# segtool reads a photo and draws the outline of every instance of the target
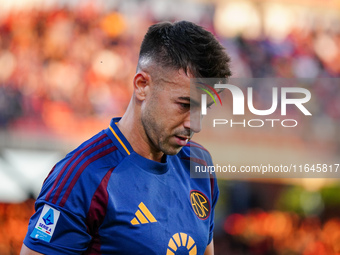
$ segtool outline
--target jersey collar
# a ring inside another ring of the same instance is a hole
[[[117,124],[121,118],[119,116],[118,118],[114,118],[112,119],[110,124],[108,133],[111,139],[122,153],[126,156],[130,156],[137,165],[142,166],[141,168],[149,172],[156,174],[163,174],[167,172],[168,170],[168,162],[167,162],[169,158],[167,155],[166,159],[166,162],[162,163],[147,159],[136,153],[132,148],[132,147],[125,137],[121,132],[118,127]]]
[[[114,118],[111,120],[109,128],[110,130],[109,134],[113,136],[114,137],[113,141],[117,141],[116,144],[116,145],[119,149],[124,155],[130,155],[133,151],[133,150],[130,144],[121,132],[118,127],[117,124],[121,118],[119,116],[118,118]]]

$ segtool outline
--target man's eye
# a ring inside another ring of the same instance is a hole
[[[180,103],[180,106],[185,109],[189,109],[190,108],[190,104],[184,103]]]
[[[211,109],[211,107],[212,107],[214,103],[211,103],[206,106],[208,107],[206,108]]]

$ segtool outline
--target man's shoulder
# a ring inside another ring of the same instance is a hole
[[[90,165],[89,162],[101,162],[101,159],[105,159],[105,161],[110,161],[110,166],[114,166],[119,163],[121,159],[119,151],[116,145],[108,134],[107,130],[103,130],[89,139],[85,141],[80,145],[72,151],[67,154],[63,161],[63,165],[64,164],[72,160],[73,164],[80,164],[85,162],[89,160],[88,165]],[[105,157],[109,155],[109,158]]]
[[[109,175],[120,162],[122,157],[119,153],[117,148],[105,130],[103,130],[66,155],[67,156],[57,163],[44,182],[43,188],[41,194],[44,198],[44,200],[63,207],[66,202],[69,201],[68,196],[77,196],[84,197],[84,191],[87,197],[91,197],[97,188],[103,181],[105,177]]]

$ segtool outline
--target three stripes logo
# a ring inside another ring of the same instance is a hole
[[[138,207],[139,209],[136,211],[135,216],[137,217],[135,217],[130,221],[132,225],[138,225],[140,224],[153,223],[158,221],[155,218],[143,202],[141,202]]]
[[[207,94],[212,98],[213,101],[215,105],[217,104],[215,98],[211,92],[209,91],[211,91],[215,94],[219,101],[222,107],[222,101],[217,91],[211,86],[205,83],[201,82],[196,82],[198,83],[204,86],[205,87],[198,87],[198,89],[200,89],[206,93],[208,93],[206,94],[202,94],[201,97],[201,113],[202,115],[206,115],[207,114]]]
[[[170,238],[166,255],[175,255],[178,251],[181,255],[184,251],[185,252],[190,255],[196,255],[197,253],[197,247],[193,238],[185,233],[176,233]]]

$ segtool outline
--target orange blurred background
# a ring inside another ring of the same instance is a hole
[[[0,0],[0,251],[1,255],[18,254],[27,228],[28,221],[34,210],[34,200],[39,192],[42,181],[57,160],[90,136],[107,127],[111,118],[123,114],[132,94],[132,79],[135,71],[140,43],[149,25],[162,20],[172,21],[186,19],[197,23],[213,32],[231,55],[233,77],[250,78],[282,77],[287,78],[338,78],[340,73],[340,0],[302,0],[291,1],[275,0],[213,0],[161,1],[152,0],[104,1],[10,1]],[[340,187],[338,179],[285,181],[268,179],[254,180],[230,180],[220,177],[219,184],[221,193],[216,213],[215,238],[215,254],[267,254],[340,255]],[[326,151],[330,150],[335,155],[339,155],[340,85],[322,87],[317,93],[320,99],[315,119],[327,124],[319,127],[314,135],[321,144],[327,143]],[[252,146],[256,139],[264,139],[278,148],[282,145],[262,133],[254,135],[238,131],[234,137],[241,139],[244,146],[242,150]],[[302,152],[309,142],[293,132],[285,135],[285,140],[295,141]],[[302,121],[302,127],[308,129],[310,123]]]

